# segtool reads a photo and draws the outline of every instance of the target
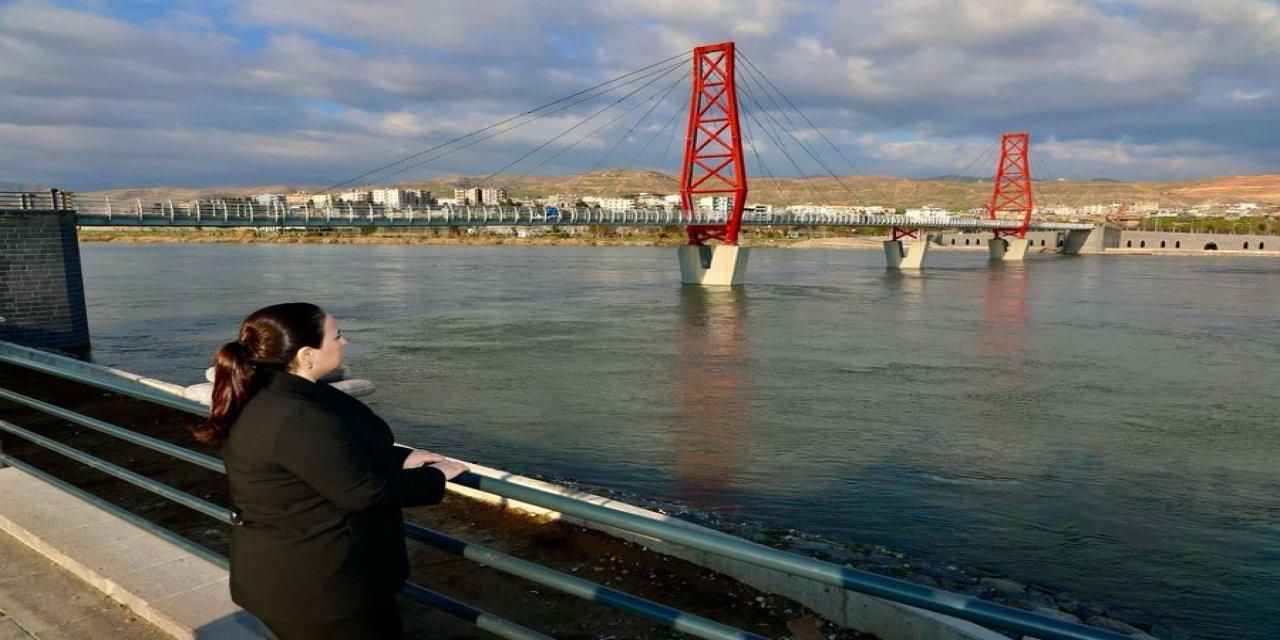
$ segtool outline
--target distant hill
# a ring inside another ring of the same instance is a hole
[[[922,178],[923,181],[952,182],[985,182],[989,183],[994,179],[991,177],[962,176],[956,175],[945,175],[933,177]]]
[[[913,207],[931,204],[953,209],[976,207],[990,201],[992,179],[961,176],[942,176],[922,180],[879,176],[801,177],[797,178],[751,178],[749,199],[753,203],[781,205],[807,203],[885,205],[899,207]],[[1171,206],[1252,202],[1264,205],[1280,205],[1280,175],[1216,177],[1174,182],[1122,182],[1109,179],[1033,181],[1033,196],[1037,202],[1047,204],[1080,205],[1119,202],[1154,201]],[[558,193],[608,197],[643,193],[670,194],[678,192],[679,176],[653,171],[610,169],[577,176],[497,176],[483,186],[504,187],[516,201]],[[88,192],[85,196],[106,196],[123,201],[140,199],[146,202],[290,192],[323,190],[323,185],[278,184],[274,185],[199,189],[159,187]],[[454,187],[479,185],[483,177],[455,175],[396,184],[403,188],[429,189],[441,197],[451,197]]]
[[[25,192],[48,191],[49,187],[32,183],[4,182],[0,182],[0,192]]]

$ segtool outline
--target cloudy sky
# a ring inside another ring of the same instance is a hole
[[[418,153],[414,158],[360,180],[392,182],[452,174],[567,174],[621,166],[679,174],[691,47],[725,41],[736,42],[749,171],[755,174],[990,175],[1000,133],[1027,130],[1033,139],[1033,172],[1045,177],[1158,180],[1280,172],[1280,3],[1275,0],[508,0],[134,0],[0,0],[0,181],[51,185],[74,190],[150,186],[243,186],[286,183],[333,185]],[[606,82],[571,101],[555,102]]]

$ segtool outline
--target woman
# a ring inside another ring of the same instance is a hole
[[[341,366],[346,341],[332,316],[313,304],[289,302],[260,309],[243,320],[237,340],[223,345],[215,355],[215,379],[210,418],[195,434],[204,442],[222,445],[234,510],[231,543],[230,588],[233,600],[263,621],[281,640],[337,638],[347,639],[400,638],[404,635],[395,596],[409,574],[400,508],[440,502],[446,482],[467,469],[463,464],[431,452],[396,446],[388,425],[359,400],[318,381]]]

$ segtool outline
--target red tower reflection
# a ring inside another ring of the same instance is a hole
[[[979,349],[977,359],[999,371],[989,381],[994,391],[1014,391],[1021,388],[1025,381],[1021,372],[1025,369],[1027,306],[1027,272],[1025,264],[995,263],[988,270],[983,292],[983,302],[980,327],[976,343]]]
[[[738,437],[747,413],[743,405],[744,366],[742,320],[745,293],[739,288],[682,287],[680,303],[681,323],[676,338],[677,349],[676,366],[672,376],[677,412],[670,442],[672,469],[680,499],[700,508],[719,508],[735,506],[736,501],[731,498],[734,482],[745,451]]]

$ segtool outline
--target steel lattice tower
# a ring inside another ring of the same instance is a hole
[[[991,202],[988,210],[990,219],[995,220],[999,211],[1022,213],[1022,220],[1019,226],[995,230],[995,237],[1015,236],[1019,238],[1025,237],[1033,207],[1030,170],[1028,164],[1029,134],[1025,132],[1003,134],[1001,153],[994,184]]]
[[[688,225],[687,230],[689,245],[700,245],[713,238],[729,245],[736,245],[748,189],[743,156],[735,87],[735,59],[733,42],[696,47],[693,51],[693,84],[680,193],[685,215],[692,216],[695,196],[710,195],[727,195],[733,198],[727,223],[710,225]]]

